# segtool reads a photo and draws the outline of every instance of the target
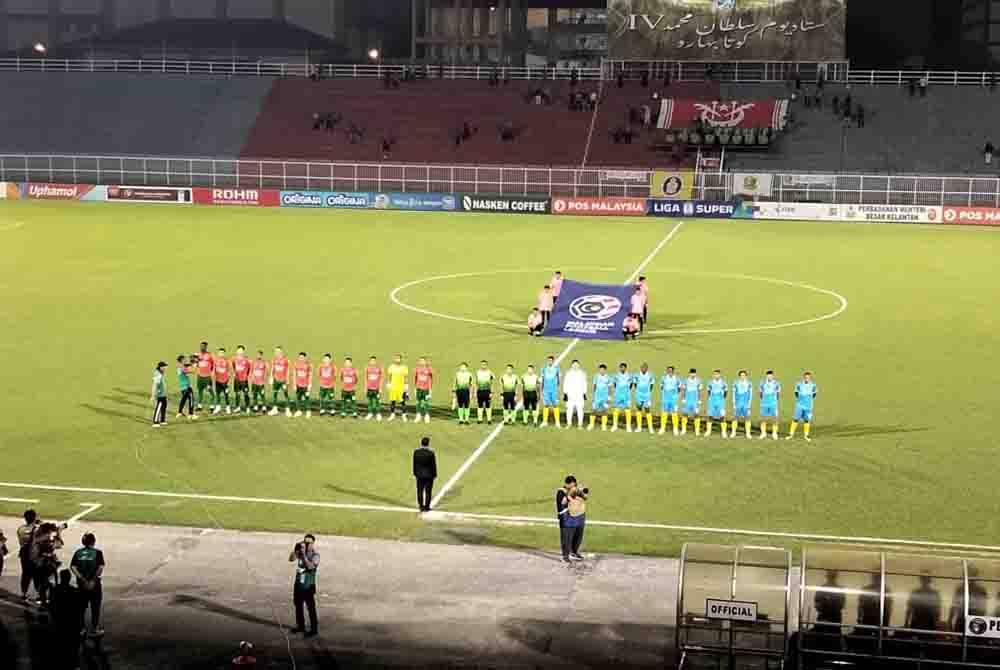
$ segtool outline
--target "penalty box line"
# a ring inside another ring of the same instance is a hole
[[[431,507],[436,508],[440,502],[452,489],[502,432],[506,424],[502,422],[488,434],[484,440],[460,466],[456,472],[446,482],[431,501]],[[627,285],[634,283],[637,278],[652,261],[665,245],[669,243],[685,223],[681,220],[670,231],[652,250],[643,260],[635,270],[622,284]],[[580,338],[573,338],[554,361],[558,366],[580,342]]]
[[[954,551],[1000,553],[1000,546],[924,541],[911,539],[846,536],[799,532],[755,530],[669,524],[588,519],[588,526],[628,529],[657,530],[715,535],[735,535],[765,538],[777,538],[845,544],[888,546],[900,546]],[[193,493],[104,488],[7,482],[0,482],[0,488],[78,493],[115,495],[222,502],[249,503],[357,511],[370,511],[415,514],[419,512],[411,507],[305,501],[274,498],[263,498]],[[459,521],[485,521],[529,525],[554,526],[558,521],[554,518],[526,516],[436,511],[419,515],[425,520],[434,522]],[[97,503],[91,503],[87,507],[96,507]],[[84,514],[90,513],[94,509],[87,509]]]

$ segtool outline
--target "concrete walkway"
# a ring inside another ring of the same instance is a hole
[[[320,636],[307,640],[286,632],[295,622],[290,598],[294,568],[286,559],[297,537],[292,535],[81,522],[63,533],[68,546],[61,552],[65,568],[82,532],[94,531],[109,563],[104,583],[106,635],[101,644],[87,643],[84,667],[147,670],[153,668],[227,668],[240,640],[253,641],[263,668],[425,667],[469,668],[616,667],[663,667],[672,660],[672,627],[676,596],[677,561],[601,555],[567,567],[555,556],[540,551],[474,546],[437,545],[337,537],[319,537],[317,547],[322,557],[319,579]],[[20,603],[17,558],[11,554],[0,583],[0,668],[56,669],[48,655],[52,646],[46,615]],[[18,519],[2,518],[0,524],[12,542]]]

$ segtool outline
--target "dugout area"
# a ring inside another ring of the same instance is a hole
[[[980,557],[953,557],[824,546],[804,546],[799,567],[794,567],[789,549],[751,546],[730,546],[688,543],[683,547],[678,579],[676,619],[676,669],[681,670],[764,670],[794,668],[799,670],[943,668],[1000,668],[1000,560]]]

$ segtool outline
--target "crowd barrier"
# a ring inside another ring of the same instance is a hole
[[[1000,208],[929,205],[796,203],[741,201],[725,202],[678,199],[627,197],[557,197],[478,194],[323,191],[234,188],[63,184],[0,182],[0,199],[19,200],[70,200],[94,202],[136,202],[164,204],[327,209],[373,209],[406,211],[649,217],[696,219],[727,219],[878,223],[899,223],[1000,226]]]

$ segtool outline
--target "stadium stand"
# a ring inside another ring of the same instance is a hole
[[[0,106],[0,150],[6,153],[24,152],[105,155],[110,154],[237,157],[273,80],[266,78],[245,78],[129,75],[112,73],[0,73],[0,86],[4,91],[4,104]]]

